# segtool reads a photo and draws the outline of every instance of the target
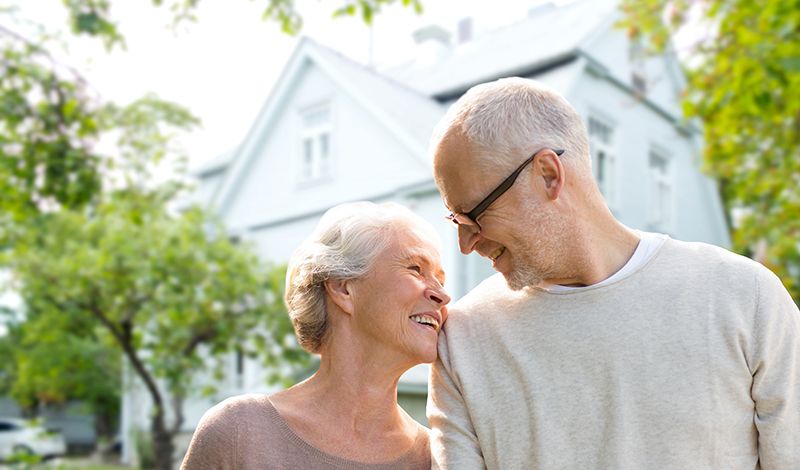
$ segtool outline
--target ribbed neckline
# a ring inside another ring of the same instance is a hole
[[[419,430],[415,439],[414,443],[410,449],[392,461],[384,463],[367,463],[347,459],[333,455],[318,449],[306,441],[292,430],[288,423],[281,415],[272,403],[268,395],[265,400],[266,404],[266,412],[270,418],[279,425],[282,435],[297,445],[308,455],[325,463],[331,465],[346,469],[360,470],[371,469],[391,469],[407,463],[409,461],[414,460],[414,456],[420,447],[422,438],[428,438],[423,429]]]

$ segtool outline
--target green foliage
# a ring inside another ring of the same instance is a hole
[[[133,432],[133,437],[135,454],[138,462],[138,467],[144,469],[150,469],[155,468],[155,456],[152,441],[147,434],[136,428]]]
[[[0,161],[0,212],[3,216],[0,220],[19,219],[44,207],[78,207],[87,203],[100,188],[99,155],[92,150],[99,133],[96,114],[99,104],[92,97],[84,81],[75,73],[58,65],[39,45],[30,42],[4,27],[0,27]]]
[[[248,246],[230,243],[221,227],[199,209],[194,208],[173,216],[165,205],[172,194],[126,190],[114,193],[90,211],[62,211],[50,215],[34,230],[24,233],[15,243],[17,249],[9,263],[18,281],[19,291],[29,307],[45,323],[33,336],[47,339],[47,328],[64,330],[65,325],[82,325],[85,330],[104,329],[114,344],[134,360],[141,360],[146,372],[164,380],[173,394],[186,397],[195,373],[205,369],[206,362],[241,347],[254,352],[271,364],[281,364],[301,359],[292,348],[283,347],[292,329],[280,302],[279,276],[263,265]]]
[[[101,38],[109,49],[118,44],[124,46],[124,40],[120,33],[116,24],[111,18],[109,0],[64,0],[64,4],[68,7],[73,32],[77,34],[85,34]],[[371,24],[374,17],[385,7],[399,3],[404,7],[411,8],[417,13],[422,13],[422,4],[420,0],[345,0],[341,6],[332,7],[333,17],[348,16],[358,16],[367,24]],[[266,0],[262,18],[279,24],[283,32],[290,35],[297,35],[303,27],[302,15],[297,9],[296,0]],[[167,2],[176,24],[185,21],[196,21],[196,10],[201,0],[152,0],[153,5],[160,6]]]
[[[81,399],[101,414],[113,415],[118,413],[122,355],[150,394],[154,407],[151,419],[153,466],[171,468],[172,438],[181,427],[183,401],[196,388],[193,381],[215,361],[212,377],[220,381],[224,376],[224,358],[233,351],[262,360],[274,380],[290,386],[297,370],[307,366],[312,359],[295,344],[291,324],[281,305],[284,270],[263,265],[250,246],[231,243],[218,221],[197,207],[176,211],[173,202],[182,189],[183,156],[173,143],[176,135],[199,124],[185,108],[149,95],[126,106],[103,102],[80,74],[55,60],[48,51],[52,38],[40,31],[37,37],[27,38],[5,25],[0,25],[0,258],[0,267],[13,273],[13,289],[23,298],[23,312],[2,312],[10,332],[0,339],[0,391],[9,393],[26,407]],[[110,0],[63,0],[73,32],[101,39],[108,50],[125,42],[112,18]],[[303,24],[291,0],[269,0],[263,16],[279,23],[287,33],[296,34]],[[369,24],[376,12],[398,0],[357,0],[336,9],[335,15],[358,15]],[[169,4],[176,22],[193,19],[199,0],[174,0]],[[159,179],[165,163],[177,163],[172,177]],[[172,405],[173,426],[164,425],[166,407]],[[420,12],[419,0],[400,0]],[[199,392],[214,393],[213,385],[204,383]],[[158,7],[164,0],[151,0]]]
[[[54,316],[43,313],[31,304],[27,321],[17,326],[9,337],[19,343],[10,356],[15,368],[15,377],[8,392],[24,408],[33,409],[38,405],[59,405],[71,400],[79,400],[101,419],[108,423],[114,423],[119,412],[121,383],[120,355],[110,346],[102,331],[82,331],[67,323],[71,315]],[[113,429],[108,428],[105,432],[112,433]]]
[[[708,0],[700,2],[657,0],[625,0],[622,5],[627,17],[623,23],[632,37],[645,39],[658,51],[670,46],[670,37],[682,27],[689,25],[690,34],[702,36],[689,52],[684,110],[687,117],[699,119],[703,125],[706,146],[704,153],[706,169],[720,181],[723,198],[734,225],[733,239],[736,251],[753,256],[779,274],[796,301],[800,301],[800,15],[800,0]]]
[[[19,448],[17,449],[12,449],[12,454],[5,459],[5,462],[11,470],[32,470],[40,467],[42,461],[42,457],[31,453],[29,449]]]
[[[110,2],[107,0],[63,0],[64,5],[68,8],[72,32],[76,34],[84,34],[97,37],[102,38],[107,49],[111,49],[116,44],[124,45],[124,40],[117,28],[117,25],[109,19]]]

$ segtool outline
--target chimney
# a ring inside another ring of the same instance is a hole
[[[473,21],[472,17],[466,17],[461,19],[458,23],[457,30],[458,31],[457,38],[457,43],[462,44],[471,41],[473,36]]]
[[[451,36],[450,32],[438,25],[433,24],[420,28],[412,33],[413,38],[417,46],[417,63],[422,66],[429,66],[439,61],[450,48],[450,40]]]

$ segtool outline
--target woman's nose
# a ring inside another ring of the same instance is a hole
[[[436,289],[432,288],[427,291],[427,298],[440,306],[444,306],[448,304],[451,299],[449,295],[445,292],[443,288]]]

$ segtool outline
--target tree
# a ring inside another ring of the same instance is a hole
[[[99,103],[92,96],[85,81],[76,73],[59,65],[43,48],[19,35],[7,27],[0,25],[0,148],[0,222],[6,224],[19,221],[45,207],[78,207],[87,203],[100,189],[101,179],[99,165],[102,158],[93,149],[100,132],[96,118]]]
[[[78,72],[64,65],[49,52],[53,38],[43,31],[26,38],[12,25],[0,24],[0,266],[13,272],[15,289],[23,297],[24,313],[11,326],[11,333],[0,339],[0,384],[23,404],[56,403],[77,397],[101,407],[110,407],[118,393],[119,350],[152,398],[151,436],[158,468],[172,468],[173,437],[182,424],[182,403],[194,389],[193,378],[212,359],[217,359],[217,378],[222,374],[220,358],[234,350],[261,357],[277,381],[294,365],[303,365],[311,358],[295,344],[291,326],[280,305],[284,270],[264,267],[249,246],[230,243],[222,226],[199,208],[187,208],[178,215],[170,204],[181,188],[180,177],[160,184],[154,179],[153,169],[169,159],[181,161],[170,146],[171,136],[198,123],[185,108],[149,95],[125,107],[105,102]],[[64,0],[74,33],[100,38],[110,50],[125,43],[111,17],[109,0]],[[291,0],[268,0],[264,17],[279,22],[285,32],[297,33],[302,21]],[[353,0],[333,10],[335,15],[360,15],[367,24],[378,10],[398,0]],[[176,22],[192,18],[199,0],[172,2]],[[419,0],[400,0],[402,4],[420,10]],[[174,421],[166,422],[170,405]],[[101,144],[114,140],[111,150]]]
[[[632,38],[645,41],[657,51],[673,47],[672,37],[680,31],[693,40],[681,54],[685,59],[688,82],[684,97],[683,109],[687,119],[697,119],[702,123],[706,146],[704,152],[705,167],[720,183],[721,191],[733,228],[734,249],[754,257],[778,273],[796,301],[800,302],[800,14],[800,0],[705,0],[698,2],[683,0],[625,0],[622,5],[625,16],[623,23]]]
[[[8,382],[5,391],[30,414],[34,414],[40,405],[61,405],[70,400],[81,401],[96,418],[95,425],[98,436],[109,440],[116,434],[120,407],[121,375],[121,358],[116,349],[110,346],[104,337],[103,331],[85,324],[71,323],[75,316],[70,314],[51,315],[37,311],[31,302],[25,321],[11,325],[12,329],[1,341],[13,348],[0,353],[13,376]]]
[[[111,4],[109,0],[63,0],[68,9],[73,32],[77,34],[86,34],[102,38],[108,48],[124,43],[124,39],[119,32],[116,24],[111,15],[110,8]],[[367,24],[371,24],[374,17],[385,7],[398,3],[419,13],[423,12],[421,0],[342,0],[337,7],[331,8],[332,17],[351,16],[359,16]],[[277,22],[285,33],[292,35],[298,34],[303,26],[302,16],[296,6],[296,0],[261,0],[265,5],[262,17],[266,20]],[[174,0],[169,3],[176,23],[196,20],[195,12],[201,0]],[[164,5],[164,0],[152,0],[153,5],[160,6]]]
[[[222,229],[197,208],[172,216],[165,205],[172,195],[164,191],[144,192],[126,189],[112,193],[90,211],[60,211],[51,215],[34,231],[20,233],[13,259],[8,260],[16,279],[19,292],[35,316],[39,339],[56,330],[63,330],[65,325],[82,325],[93,334],[80,336],[110,343],[123,354],[153,402],[151,431],[158,468],[172,468],[173,438],[183,424],[182,403],[193,390],[196,373],[205,370],[207,362],[217,359],[217,378],[221,378],[224,355],[241,347],[247,355],[262,357],[267,367],[300,363],[308,358],[292,340],[292,327],[281,305],[282,274],[266,268],[249,248],[230,242]],[[78,354],[86,348],[49,344],[41,346],[50,354],[64,347],[68,354]],[[68,381],[69,368],[54,371],[60,382]],[[165,411],[170,407],[175,420],[167,424]]]
[[[119,394],[119,361],[105,357],[123,355],[154,403],[150,431],[157,468],[172,468],[173,437],[181,429],[183,401],[193,392],[192,379],[210,361],[217,361],[216,379],[223,377],[222,358],[235,349],[262,358],[266,365],[279,372],[309,359],[292,340],[292,328],[281,306],[282,273],[266,269],[248,246],[230,243],[223,228],[199,208],[186,208],[178,214],[171,205],[184,186],[177,179],[156,182],[158,163],[179,159],[170,143],[171,134],[194,125],[195,119],[182,107],[147,96],[123,108],[109,103],[93,112],[99,135],[114,142],[114,155],[100,160],[104,185],[83,205],[51,207],[29,206],[28,217],[6,227],[7,254],[2,261],[12,272],[25,307],[23,322],[13,325],[20,348],[15,356],[13,394],[24,405],[64,402],[68,397],[107,407]],[[206,385],[201,392],[210,393],[214,390]],[[167,411],[175,418],[167,424]]]
[[[0,45],[0,187],[0,250],[6,245],[3,239],[8,224],[21,220],[44,209],[82,207],[101,191],[103,166],[109,156],[98,151],[98,141],[111,130],[98,121],[106,105],[79,72],[61,63],[48,50],[57,39],[42,28],[35,29],[35,37],[29,38],[16,31],[12,15],[13,7],[0,7]],[[100,38],[109,50],[124,45],[124,39],[111,15],[111,2],[107,0],[63,0],[73,33]],[[332,10],[333,16],[359,15],[367,25],[384,7],[397,3],[421,13],[422,7],[420,0],[346,0]],[[302,27],[302,18],[293,0],[266,0],[263,18],[277,22],[287,34],[297,34]],[[176,22],[194,20],[199,0],[175,0],[169,3]],[[163,6],[165,0],[152,0],[153,6]]]

